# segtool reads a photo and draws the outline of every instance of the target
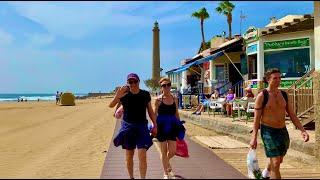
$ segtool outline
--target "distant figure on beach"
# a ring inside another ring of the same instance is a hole
[[[266,168],[262,171],[262,175],[265,179],[270,175],[272,179],[281,179],[280,169],[280,165],[283,161],[283,159],[286,154],[289,147],[290,141],[289,135],[286,127],[285,118],[287,112],[291,120],[296,127],[301,131],[301,135],[305,143],[310,139],[308,134],[301,124],[294,111],[289,101],[287,93],[278,89],[281,81],[281,73],[279,69],[274,68],[269,70],[265,74],[265,79],[268,83],[268,87],[258,94],[255,104],[253,132],[252,138],[250,142],[250,146],[253,150],[257,148],[257,135],[259,127],[261,132],[261,138],[263,142],[266,156],[270,159]]]
[[[164,179],[169,179],[169,173],[173,170],[170,163],[170,159],[175,155],[176,151],[176,139],[179,137],[179,139],[183,139],[185,130],[180,120],[178,109],[178,99],[172,95],[170,91],[171,87],[171,82],[169,78],[161,78],[159,82],[161,89],[162,94],[157,97],[155,103],[155,112],[157,116],[158,133],[156,137],[160,143],[161,157],[164,173]],[[182,134],[182,136],[178,136]]]
[[[124,111],[123,116],[121,123],[121,127],[117,135],[113,141],[115,146],[119,146],[121,145],[123,149],[126,149],[126,160],[127,168],[130,178],[133,179],[134,178],[133,171],[133,158],[136,147],[138,150],[140,177],[145,179],[146,175],[147,167],[147,156],[146,152],[153,144],[148,127],[148,121],[146,117],[146,109],[149,116],[152,121],[153,125],[151,132],[152,136],[156,136],[157,132],[157,128],[156,117],[151,105],[151,97],[149,92],[139,88],[139,84],[140,80],[137,74],[131,72],[127,77],[127,85],[123,86],[117,90],[116,94],[112,101],[110,102],[109,107],[112,108],[121,102]]]
[[[56,106],[60,101],[60,95],[58,90],[56,93]]]
[[[18,102],[20,102],[20,98],[17,98]]]

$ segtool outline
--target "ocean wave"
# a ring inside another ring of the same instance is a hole
[[[18,98],[21,99],[29,101],[38,101],[38,99],[41,101],[54,101],[56,99],[55,96],[56,95],[41,95],[43,96],[39,95],[23,95],[19,94],[15,95],[9,94],[11,95],[6,95],[10,97],[6,97],[4,94],[2,98],[0,94],[0,102],[14,101],[18,101]],[[80,96],[80,97],[85,96],[87,95],[81,94],[75,94],[75,97]]]

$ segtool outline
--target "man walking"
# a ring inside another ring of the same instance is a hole
[[[257,135],[259,127],[261,131],[261,136],[264,146],[266,156],[270,159],[268,166],[263,172],[263,176],[269,176],[265,174],[270,171],[270,175],[272,179],[274,178],[279,179],[281,178],[280,171],[280,165],[283,161],[283,157],[284,157],[289,147],[290,141],[288,132],[286,128],[285,120],[286,112],[287,112],[293,123],[301,132],[301,135],[305,143],[309,140],[309,136],[301,124],[289,102],[286,92],[278,90],[281,80],[281,74],[279,69],[274,68],[269,70],[265,74],[265,79],[268,83],[268,87],[258,94],[255,104],[253,132],[252,138],[249,146],[253,149],[257,149]]]
[[[110,102],[109,107],[112,108],[120,103],[123,107],[123,119],[121,122],[121,128],[116,136],[113,141],[116,147],[121,145],[126,151],[126,158],[127,170],[130,177],[132,180],[134,178],[133,173],[133,158],[135,149],[138,149],[139,168],[140,174],[141,179],[145,179],[147,170],[147,156],[146,152],[153,144],[148,127],[148,121],[146,117],[146,110],[153,124],[151,132],[154,136],[157,134],[157,128],[156,117],[151,105],[151,97],[149,92],[141,89],[139,86],[140,80],[138,75],[134,73],[130,73],[127,77],[127,85],[123,86],[117,90],[116,94],[112,101]]]

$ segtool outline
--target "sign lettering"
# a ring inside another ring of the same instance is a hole
[[[285,40],[281,41],[265,42],[264,45],[264,50],[275,49],[289,48],[296,47],[302,47],[309,46],[310,42],[309,43],[309,38],[301,38],[303,39],[299,39]]]

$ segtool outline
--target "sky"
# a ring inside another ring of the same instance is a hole
[[[195,56],[199,48],[201,41],[200,21],[190,15],[204,6],[211,17],[203,23],[206,42],[216,35],[221,35],[223,31],[229,32],[226,17],[214,12],[220,1],[133,1],[127,2],[123,1],[117,2],[108,1],[100,2],[71,1],[67,2],[60,1],[56,2],[5,2],[1,1],[0,9],[0,93],[54,93],[58,91],[70,91],[75,93],[104,92],[111,92],[116,86],[125,85],[127,73],[135,72],[141,77],[140,88],[147,89],[143,81],[152,77],[152,43],[153,35],[152,29],[156,20],[159,24],[160,32],[160,65],[163,69],[162,76],[167,71],[180,66],[180,61]],[[232,25],[233,34],[240,34],[240,12],[247,16],[242,23],[242,33],[250,26],[263,27],[270,22],[270,17],[274,16],[279,19],[289,14],[309,14],[313,12],[313,1],[231,1],[235,6]]]

